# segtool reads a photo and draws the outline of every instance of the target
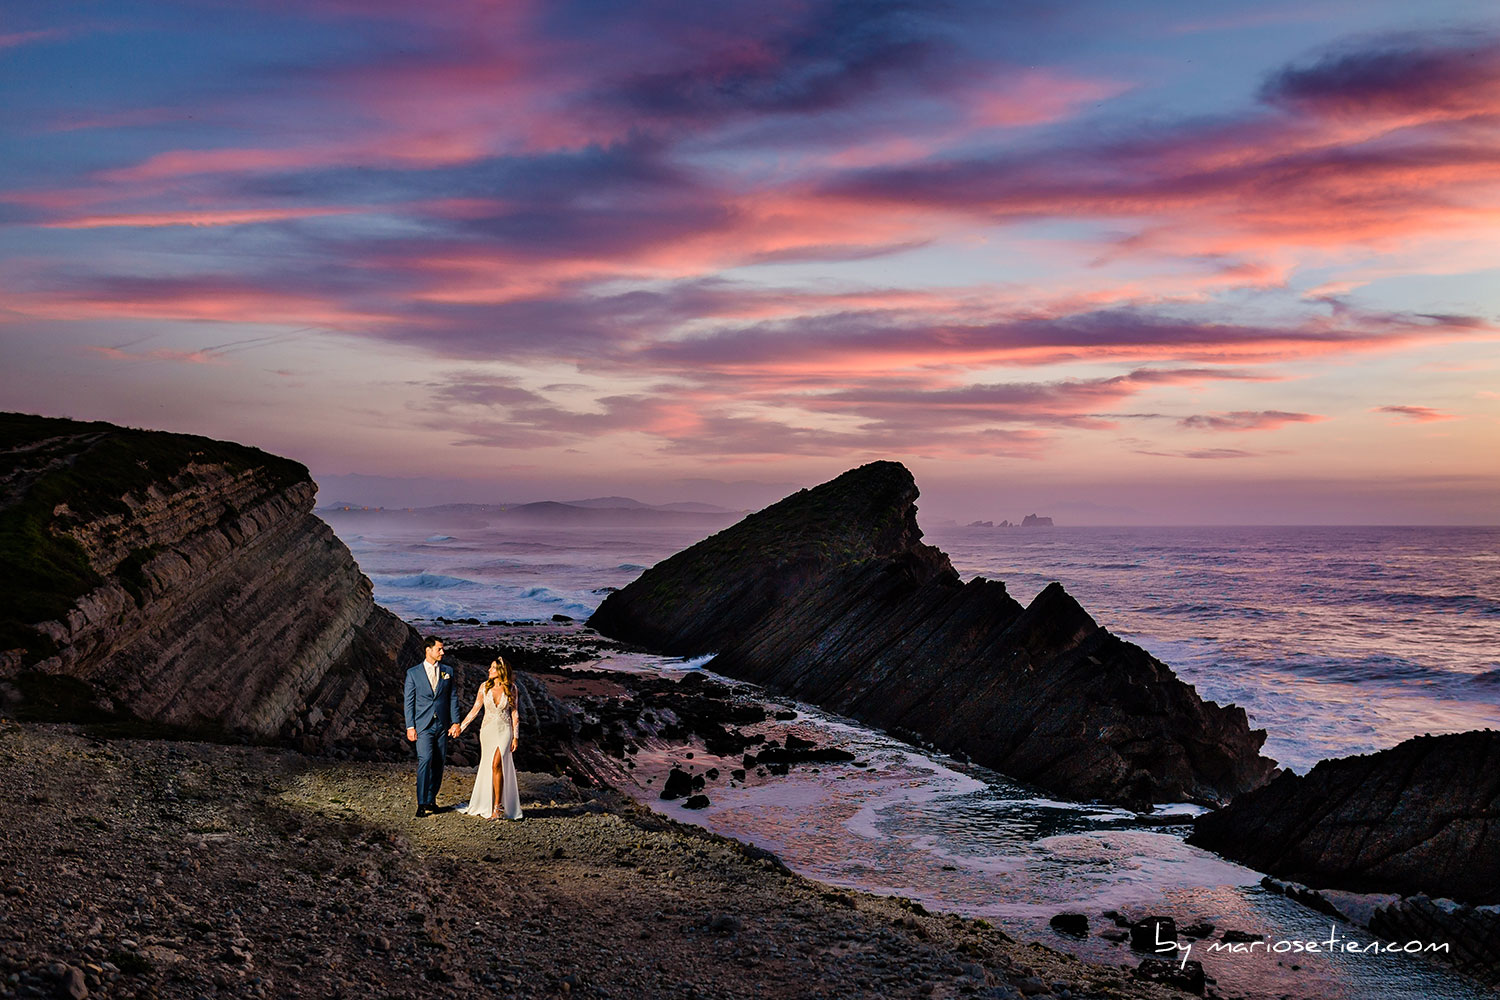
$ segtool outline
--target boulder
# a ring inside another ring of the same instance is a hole
[[[664,800],[670,800],[692,796],[694,789],[693,776],[673,766],[669,772],[659,797]]]

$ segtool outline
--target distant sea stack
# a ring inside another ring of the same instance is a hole
[[[1007,594],[1003,583],[978,578],[963,584],[944,553],[919,541],[913,476],[899,463],[877,461],[813,489],[801,491],[656,565],[624,589],[608,596],[588,624],[605,635],[678,656],[716,653],[714,671],[756,682],[890,730],[912,733],[1015,777],[1064,794],[1131,804],[1185,800],[1216,804],[1265,782],[1276,766],[1258,753],[1266,733],[1250,730],[1243,709],[1203,701],[1161,662],[1102,628],[1055,582],[1024,608]]]
[[[1485,730],[1450,735],[1417,737],[1378,753],[1321,761],[1304,777],[1285,771],[1263,788],[1243,796],[1224,809],[1198,818],[1190,842],[1283,878],[1322,888],[1437,896],[1475,905],[1500,904],[1500,732]]]
[[[1054,527],[1053,521],[1050,516],[1039,516],[1035,514],[1028,514],[1022,520],[1021,527]]]
[[[348,732],[356,709],[371,695],[389,700],[400,681],[398,665],[421,658],[415,630],[372,602],[371,587],[344,544],[312,512],[316,488],[303,465],[250,448],[200,437],[16,414],[0,414],[0,587],[0,697],[19,714],[64,719],[125,718],[253,738],[292,736],[323,746]]]

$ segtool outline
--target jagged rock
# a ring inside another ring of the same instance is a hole
[[[1053,915],[1048,924],[1056,931],[1063,934],[1074,936],[1087,936],[1089,927],[1087,917],[1084,913],[1070,912],[1064,912]]]
[[[1426,945],[1448,944],[1447,951],[1425,951],[1426,955],[1446,961],[1460,970],[1493,986],[1500,985],[1500,907],[1460,904],[1444,899],[1434,900],[1424,895],[1416,895],[1376,909],[1368,925],[1370,931],[1389,941],[1404,944],[1415,940]]]
[[[693,778],[688,773],[677,768],[673,767],[669,772],[660,795],[660,799],[669,800],[691,796],[694,788]]]
[[[1149,958],[1143,960],[1134,972],[1135,978],[1145,981],[1167,985],[1198,995],[1203,995],[1206,988],[1206,977],[1202,964],[1194,959],[1184,963]]]
[[[0,674],[19,714],[75,721],[113,717],[258,738],[297,734],[312,747],[326,746],[350,732],[356,710],[371,697],[387,699],[400,682],[399,668],[421,658],[416,632],[373,602],[370,583],[329,527],[312,513],[316,487],[300,464],[243,446],[198,437],[15,414],[0,414],[0,587]]]
[[[1160,951],[1166,944],[1175,944],[1178,937],[1175,921],[1171,917],[1151,916],[1130,924],[1129,930],[1131,947],[1137,950],[1151,952]]]
[[[1416,737],[1379,753],[1322,761],[1303,777],[1287,772],[1260,790],[1243,796],[1228,807],[1198,818],[1189,841],[1279,877],[1315,886],[1410,895],[1425,893],[1474,904],[1500,903],[1500,732],[1485,730],[1448,735]]]
[[[894,462],[876,462],[794,495],[657,564],[624,589],[608,596],[587,624],[606,635],[682,657],[716,653],[715,672],[757,682],[892,731],[916,732],[947,751],[1063,794],[1137,804],[1148,801],[1220,802],[1266,781],[1275,764],[1257,753],[1266,734],[1250,730],[1243,709],[1203,701],[1161,662],[1102,628],[1055,583],[1023,609],[999,582],[978,578],[964,585],[941,550],[922,544],[915,516],[917,489],[908,470]]]
[[[1260,885],[1267,890],[1287,897],[1301,904],[1324,914],[1342,919],[1346,916],[1324,895],[1306,886],[1266,876],[1260,880]]]

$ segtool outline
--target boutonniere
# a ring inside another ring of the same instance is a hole
[[[451,674],[447,673],[442,673],[442,679],[451,679]]]

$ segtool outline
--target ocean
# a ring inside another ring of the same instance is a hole
[[[1319,760],[1389,747],[1412,735],[1500,727],[1500,529],[1384,527],[1096,528],[936,528],[924,539],[948,552],[961,576],[1000,579],[1023,605],[1055,579],[1103,625],[1159,657],[1208,699],[1245,706],[1253,726],[1268,730],[1265,753],[1301,773]],[[795,869],[828,883],[918,899],[931,908],[990,917],[1052,946],[1107,963],[1132,957],[1098,936],[1079,942],[1052,934],[1046,920],[1064,909],[1098,915],[1109,908],[1140,916],[1154,910],[1297,941],[1327,939],[1331,921],[1260,887],[1260,874],[1184,844],[1185,827],[1146,826],[1125,810],[1057,800],[985,769],[909,745],[847,719],[782,699],[799,716],[791,725],[808,738],[848,748],[871,766],[802,768],[765,783],[713,788],[710,808],[694,812],[656,798],[655,790],[673,763],[705,769],[716,763],[700,754],[690,765],[668,750],[638,757],[634,792],[661,812],[773,850]],[[473,521],[441,525],[398,515],[328,516],[374,583],[376,600],[419,626],[437,617],[495,620],[586,618],[611,588],[625,586],[646,567],[717,529],[709,526],[497,528]],[[1233,956],[1206,954],[1206,943],[1194,951],[1227,995],[1375,998],[1490,996],[1437,966],[1401,955]],[[629,657],[593,665],[668,673],[712,669],[711,657],[690,662]],[[1342,925],[1334,932],[1360,940],[1358,932]]]

